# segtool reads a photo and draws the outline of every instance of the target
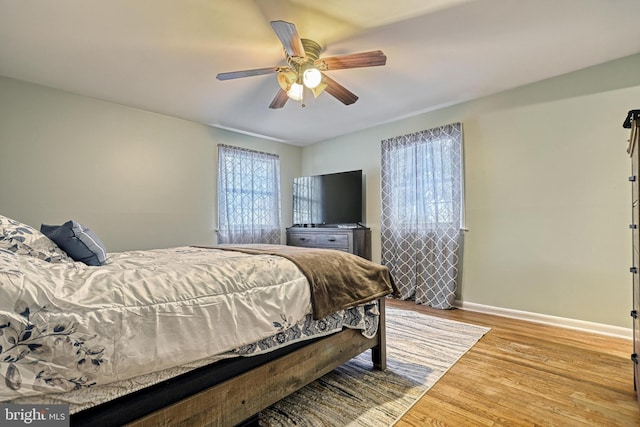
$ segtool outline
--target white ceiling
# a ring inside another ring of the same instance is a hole
[[[640,0],[153,0],[0,0],[0,75],[15,78],[142,109],[298,145],[304,145],[497,92],[640,52]],[[334,71],[326,73],[360,97],[356,103],[347,107],[325,92],[316,99],[306,99],[306,108],[291,100],[279,111],[267,108],[279,88],[274,74],[224,81],[215,80],[216,73],[286,64],[281,44],[268,23],[273,19],[294,22],[301,37],[312,39],[324,46],[320,57],[380,49],[387,55],[387,66]]]

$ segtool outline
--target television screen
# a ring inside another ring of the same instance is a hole
[[[293,225],[316,225],[357,224],[363,221],[363,175],[362,170],[295,178],[293,184]]]

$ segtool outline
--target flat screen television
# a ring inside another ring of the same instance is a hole
[[[293,184],[293,222],[295,226],[350,225],[357,225],[363,222],[363,170],[355,170],[344,172],[295,178]]]

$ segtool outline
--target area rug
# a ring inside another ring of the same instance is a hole
[[[347,426],[391,426],[417,402],[490,328],[467,324],[401,309],[387,308],[387,371],[373,371],[370,350],[364,353],[260,413],[259,425],[264,427],[297,426],[320,426],[324,427]]]

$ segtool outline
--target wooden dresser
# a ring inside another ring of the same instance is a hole
[[[341,250],[357,255],[366,259],[371,260],[371,230],[365,227],[351,228],[343,228],[323,226],[321,227],[291,227],[286,229],[286,245],[309,247],[333,249]]]
[[[630,356],[634,364],[634,383],[638,400],[640,404],[640,370],[639,366],[640,344],[640,320],[639,316],[640,310],[640,207],[640,146],[640,110],[631,110],[622,126],[630,129],[631,133],[627,151],[631,158],[631,175],[629,178],[632,188],[632,223],[629,225],[632,232],[632,266],[630,269],[633,278],[632,283],[633,288],[632,295],[632,307],[631,315],[633,319],[633,354]]]

